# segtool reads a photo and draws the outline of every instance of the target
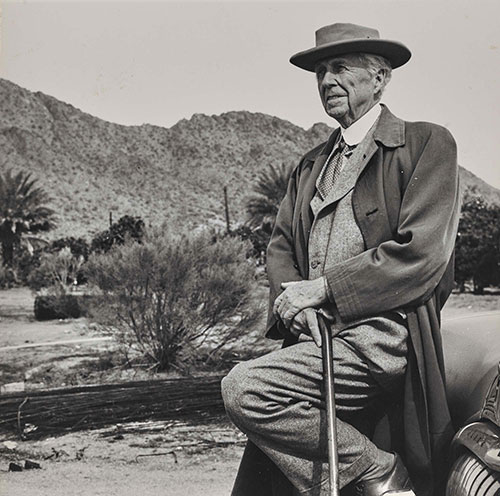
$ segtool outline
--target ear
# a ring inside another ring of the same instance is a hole
[[[377,70],[377,71],[374,75],[373,79],[374,83],[374,92],[375,94],[379,94],[383,89],[385,84],[386,76],[385,70],[381,68]]]

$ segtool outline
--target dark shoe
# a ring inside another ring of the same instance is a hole
[[[415,496],[409,476],[407,471],[398,454],[395,454],[395,463],[391,470],[381,477],[376,479],[361,481],[356,484],[356,496]]]

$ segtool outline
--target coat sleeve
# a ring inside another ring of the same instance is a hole
[[[426,301],[432,294],[444,273],[453,251],[457,232],[460,203],[458,187],[458,170],[456,144],[452,136],[444,127],[429,124],[428,131],[414,159],[415,166],[402,199],[396,238],[383,242],[378,246],[334,266],[326,272],[328,287],[343,320],[348,321],[399,308],[410,308]]]
[[[269,298],[268,319],[266,329],[266,336],[275,339],[280,339],[284,337],[289,333],[281,321],[273,315],[272,310],[274,302],[278,295],[282,292],[281,283],[289,281],[298,281],[303,279],[298,266],[295,254],[292,226],[297,190],[298,178],[302,163],[302,161],[291,175],[285,196],[282,201],[279,208],[269,245],[267,251],[267,272],[270,289]]]

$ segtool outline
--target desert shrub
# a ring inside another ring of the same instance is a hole
[[[57,252],[62,250],[65,248],[69,248],[73,257],[78,260],[83,260],[83,262],[87,261],[90,251],[89,243],[83,238],[75,238],[71,236],[54,240],[47,249],[46,251],[53,252]],[[83,271],[79,268],[74,275],[74,281],[78,284],[84,284],[86,281]]]
[[[207,363],[217,358],[219,352],[236,341],[259,316],[260,308],[252,301],[252,292],[255,287],[254,264],[246,258],[247,244],[235,238],[220,238],[204,233],[179,236],[163,232],[148,234],[142,244],[130,243],[115,247],[106,254],[91,255],[86,266],[87,277],[98,289],[101,296],[95,299],[94,315],[99,322],[117,329],[122,343],[131,350],[137,350],[159,370],[167,370],[173,368],[188,369],[201,360]]]
[[[80,272],[84,261],[83,255],[77,256],[73,255],[69,246],[54,252],[45,252],[40,255],[39,264],[29,275],[27,279],[29,287],[35,291],[44,292],[36,296],[34,306],[34,313],[37,320],[76,318],[86,314],[85,296],[72,294],[72,290],[77,281],[77,276]]]
[[[92,297],[85,295],[60,294],[58,295],[39,295],[35,297],[34,306],[34,315],[37,320],[68,319],[66,318],[78,318],[86,314],[87,304],[86,299],[90,299]]]
[[[14,268],[19,283],[29,286],[33,289],[37,290],[50,284],[50,278],[47,278],[43,270],[39,270],[42,259],[46,254],[52,254],[60,252],[65,248],[69,249],[72,255],[78,259],[82,256],[85,261],[88,257],[90,247],[84,238],[65,237],[48,242],[40,239],[37,243],[33,242],[31,246],[20,244],[17,248],[15,253]],[[79,284],[85,282],[80,270],[75,277]]]
[[[251,244],[251,248],[246,255],[255,259],[258,265],[264,265],[266,260],[266,252],[270,237],[270,233],[261,227],[254,228],[249,226],[248,224],[243,224],[232,230],[229,235],[236,236],[245,241],[249,241]]]
[[[37,291],[43,288],[49,288],[51,293],[58,294],[66,294],[71,291],[72,286],[76,285],[78,275],[84,262],[83,256],[74,256],[69,248],[67,247],[59,251],[53,252],[41,253],[39,264],[27,277],[28,286],[33,290]]]
[[[117,222],[112,224],[110,228],[97,234],[93,239],[91,243],[91,252],[106,253],[115,245],[123,245],[128,238],[137,242],[141,242],[145,234],[144,221],[139,217],[125,216],[120,218]]]

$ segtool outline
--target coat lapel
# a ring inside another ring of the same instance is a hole
[[[382,111],[378,122],[373,133],[373,137],[363,155],[359,170],[358,177],[359,178],[377,150],[380,144],[390,148],[398,147],[405,144],[405,125],[403,121],[392,114],[386,106],[382,104]]]
[[[336,128],[332,133],[329,139],[319,154],[314,160],[310,169],[309,175],[305,181],[303,189],[299,192],[297,200],[300,205],[300,215],[306,240],[306,245],[307,247],[308,237],[312,225],[313,215],[310,206],[311,201],[315,193],[316,183],[318,177],[340,133],[340,128]]]

